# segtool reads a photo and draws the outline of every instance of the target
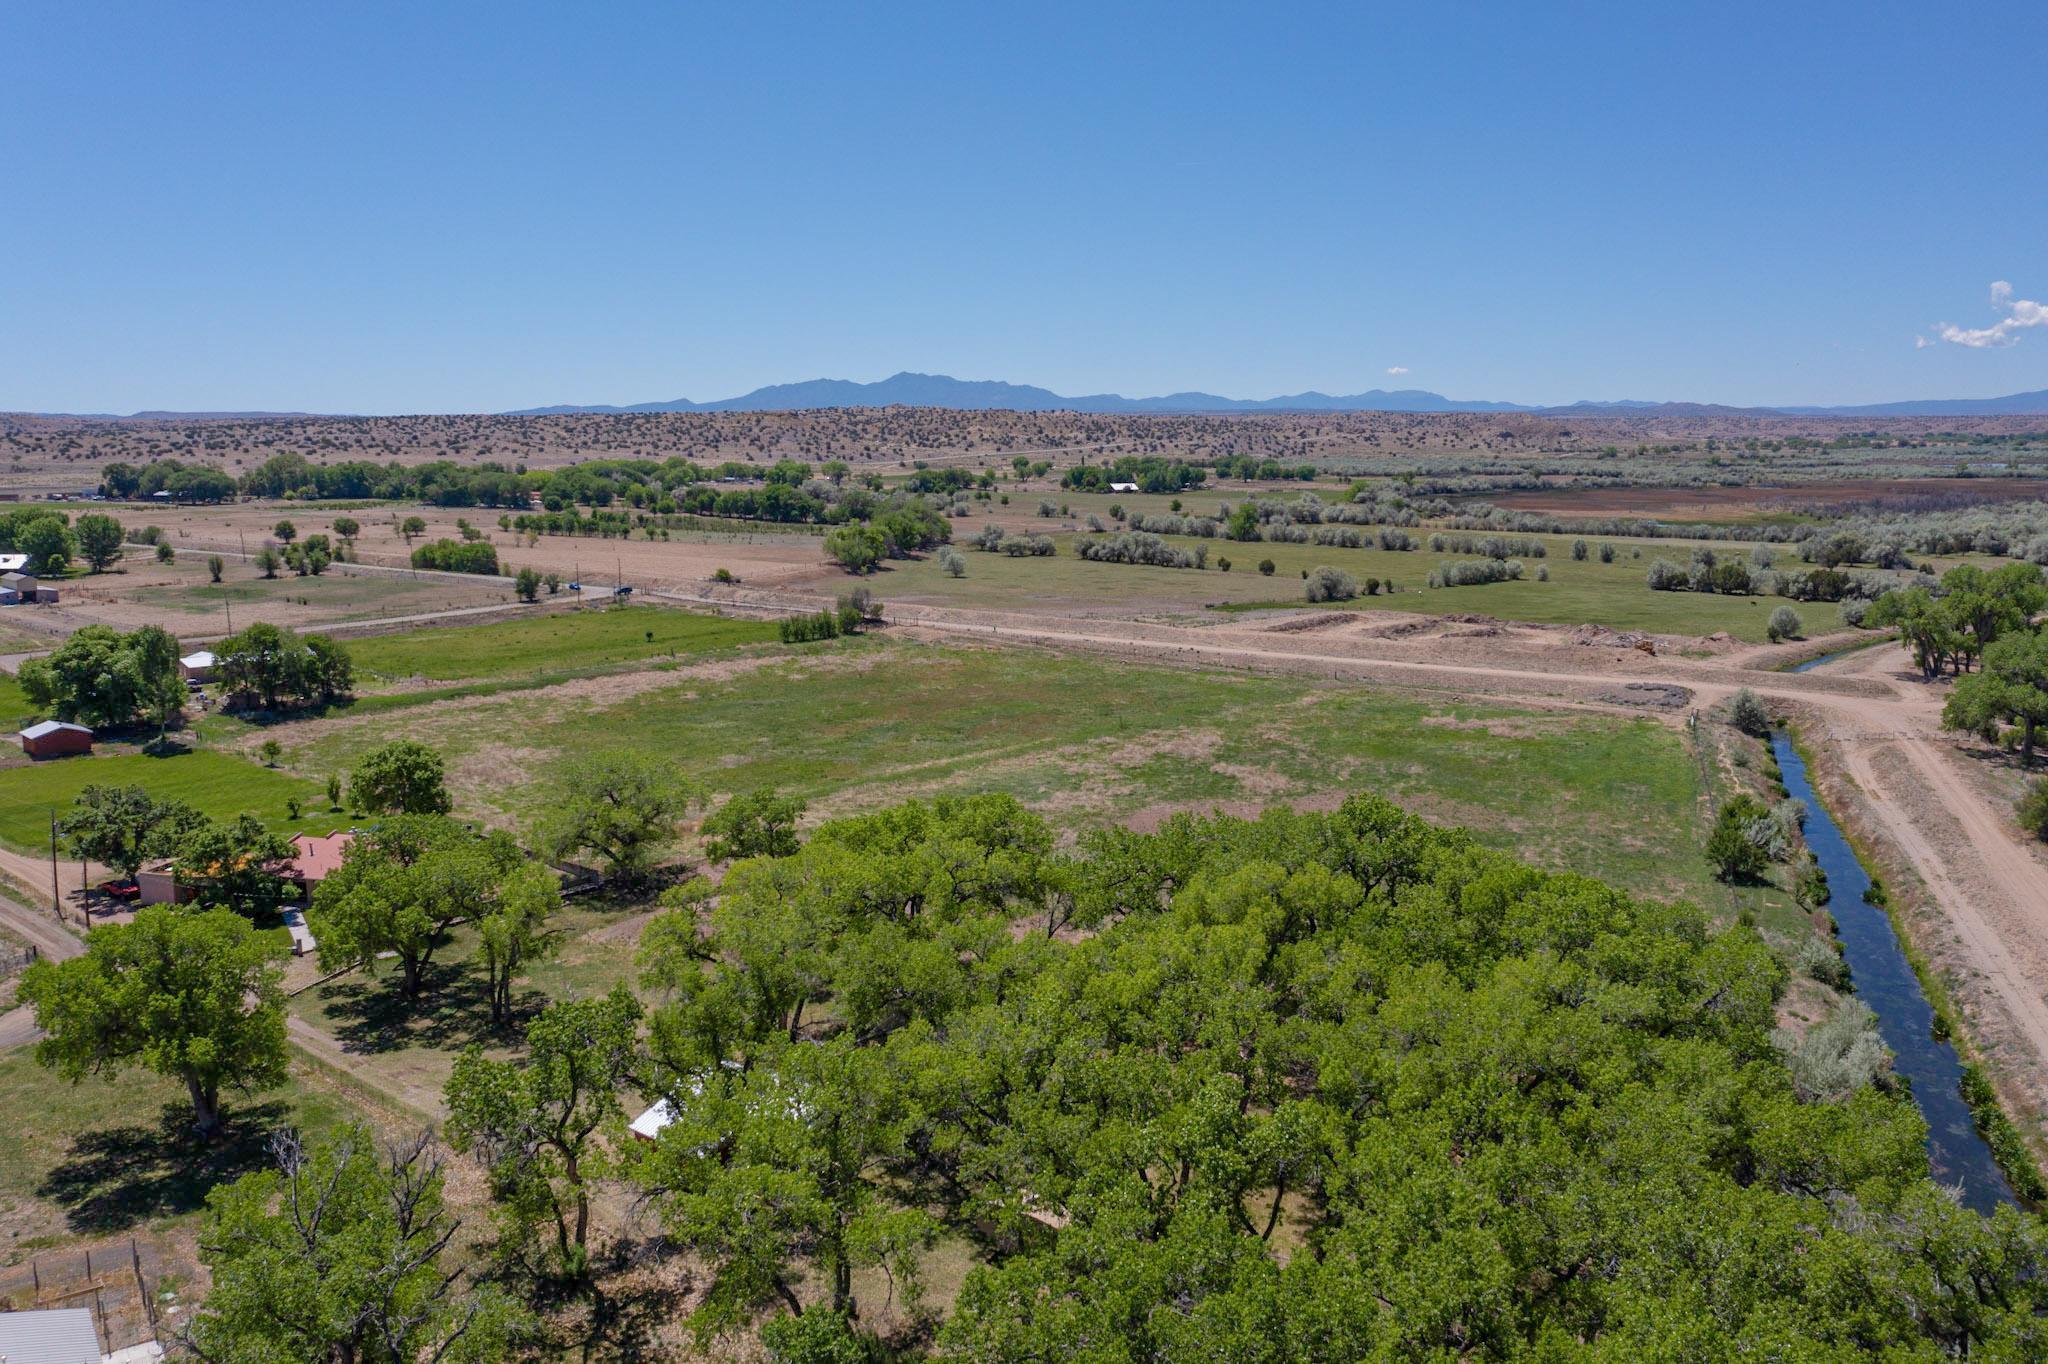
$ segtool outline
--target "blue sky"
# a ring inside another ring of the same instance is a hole
[[[1137,395],[1195,387],[1237,396],[1398,386],[1532,402],[1625,397],[1758,403],[1984,395],[2048,386],[2048,326],[2018,326],[2048,293],[2048,4],[1358,5],[591,4],[91,5],[14,0],[0,10],[0,410],[256,409],[406,412],[723,396],[810,376],[875,379],[904,368]],[[1940,339],[1940,325],[2000,331],[1972,346]]]

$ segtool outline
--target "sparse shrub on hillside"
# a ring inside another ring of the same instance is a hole
[[[1089,561],[1183,568],[1199,568],[1206,555],[1206,546],[1198,546],[1194,552],[1180,549],[1149,533],[1130,531],[1099,539],[1075,541],[1075,552],[1078,557]]]
[[[1788,606],[1779,606],[1772,611],[1767,622],[1767,637],[1772,642],[1797,638],[1802,635],[1803,625],[1798,613]]]
[[[1729,718],[1735,728],[1753,736],[1764,737],[1770,732],[1771,722],[1767,711],[1757,694],[1749,688],[1745,687],[1736,692],[1729,702]]]
[[[1489,559],[1447,562],[1437,566],[1429,575],[1428,586],[1436,588],[1478,585],[1519,580],[1524,576],[1525,568],[1519,559]]]
[[[1310,603],[1350,600],[1359,595],[1359,584],[1350,574],[1329,566],[1319,566],[1311,570],[1306,580],[1305,599]]]

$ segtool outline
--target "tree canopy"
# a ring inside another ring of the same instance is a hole
[[[217,676],[230,697],[273,711],[285,706],[330,702],[348,694],[353,686],[352,664],[345,647],[323,635],[300,636],[280,626],[259,622],[216,646]]]
[[[697,788],[679,772],[672,760],[659,754],[620,749],[583,755],[568,765],[553,807],[536,828],[535,840],[543,855],[557,860],[581,853],[594,854],[612,874],[629,880],[644,875],[673,843],[678,823],[698,797]]]
[[[259,935],[245,919],[230,911],[151,906],[141,909],[130,923],[100,926],[89,935],[84,955],[61,963],[46,958],[31,965],[21,979],[20,994],[47,1035],[37,1046],[37,1059],[72,1080],[136,1065],[186,1083],[200,1132],[212,1136],[221,1126],[220,1091],[224,1085],[256,1090],[284,1082],[286,1051],[280,964],[287,949]]]
[[[711,1278],[696,1322],[710,1331],[762,1312],[860,1320],[854,1272],[875,1266],[893,1292],[916,1293],[917,1250],[941,1229],[973,1246],[978,1260],[937,1340],[946,1357],[979,1361],[1685,1358],[2032,1357],[2048,1347],[2048,1233],[2011,1207],[1980,1218],[1929,1181],[1921,1116],[1870,1067],[1826,1096],[1801,1091],[1772,1032],[1788,973],[1752,927],[1716,927],[1694,906],[1645,903],[1584,877],[1533,870],[1367,796],[1326,815],[1274,811],[1255,821],[1177,817],[1153,835],[1110,831],[1062,858],[1042,822],[1000,797],[973,797],[825,823],[793,856],[736,863],[706,923],[691,903],[650,924],[642,961],[665,1000],[650,1021],[658,1091],[678,1114],[635,1171],[672,1234],[702,1256]],[[774,1338],[836,1350],[842,1334],[828,1321]]]
[[[285,1361],[321,1361],[327,1364],[493,1364],[508,1357],[531,1325],[529,1315],[494,1284],[474,1283],[446,1262],[461,1223],[445,1209],[442,1165],[427,1135],[381,1150],[366,1128],[354,1127],[310,1148],[288,1131],[273,1141],[274,1168],[247,1175],[210,1193],[199,1252],[211,1271],[212,1287],[184,1342],[206,1364],[281,1364]]]
[[[144,786],[89,785],[80,792],[72,811],[60,824],[69,851],[78,858],[99,861],[131,880],[146,861],[171,855],[183,838],[205,822],[203,814],[181,801],[155,799]]]
[[[339,868],[324,879],[314,893],[309,918],[324,970],[375,961],[379,953],[392,952],[399,961],[405,994],[417,997],[424,987],[426,966],[454,922],[494,912],[508,875],[524,861],[515,843],[503,832],[478,837],[461,824],[438,814],[401,814],[388,817],[353,839]]]
[[[142,721],[165,725],[181,711],[186,690],[178,672],[179,647],[175,638],[157,626],[145,626],[126,635],[107,625],[88,625],[76,631],[49,655],[24,662],[18,675],[22,689],[32,706],[53,712],[58,718],[95,727],[122,727]]]
[[[453,806],[445,785],[445,765],[438,751],[415,740],[399,739],[364,753],[356,762],[349,781],[349,800],[355,809],[368,813],[446,814]]]

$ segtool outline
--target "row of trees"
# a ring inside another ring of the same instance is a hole
[[[1931,678],[1947,670],[1959,676],[1972,668],[2003,636],[2026,629],[2033,617],[2048,607],[2048,584],[2039,565],[2015,562],[1987,572],[1973,565],[1961,565],[1947,571],[1936,586],[1916,585],[1887,592],[1874,601],[1862,619],[1865,627],[1897,629],[1924,675]]]
[[[147,626],[126,634],[104,624],[81,627],[51,654],[24,663],[18,677],[29,704],[65,720],[101,729],[145,724],[162,730],[176,721],[182,712],[187,689],[179,671],[179,641],[159,627]],[[329,703],[350,694],[354,669],[344,646],[323,635],[300,636],[282,627],[259,622],[215,646],[217,680],[233,702],[275,710],[288,706]]]

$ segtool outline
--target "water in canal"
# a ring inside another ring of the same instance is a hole
[[[1909,1080],[1912,1094],[1929,1125],[1928,1148],[1932,1176],[1943,1184],[1960,1185],[1964,1204],[1986,1214],[1999,1203],[2015,1201],[2010,1187],[1979,1132],[1960,1091],[1962,1066],[1951,1044],[1932,1035],[1933,1012],[1883,910],[1863,899],[1871,883],[1841,832],[1812,789],[1803,760],[1784,733],[1774,731],[1771,742],[1788,791],[1807,806],[1806,840],[1827,878],[1831,896],[1828,907],[1835,920],[1857,996],[1876,1014],[1881,1037],[1895,1055],[1894,1070]]]

